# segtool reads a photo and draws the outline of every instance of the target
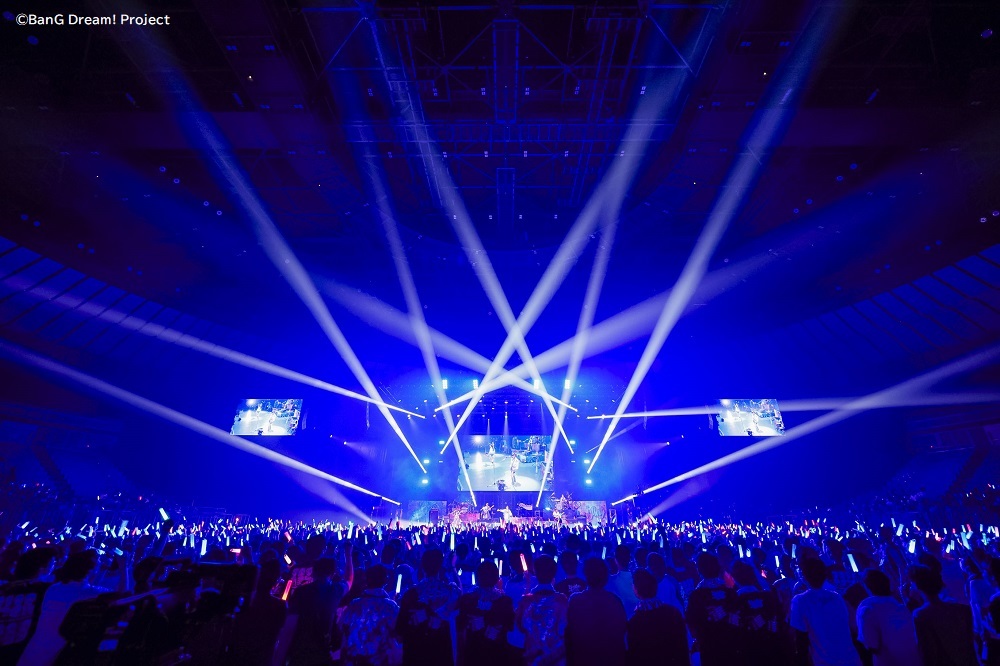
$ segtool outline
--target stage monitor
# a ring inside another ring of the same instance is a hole
[[[240,402],[231,430],[231,435],[254,436],[283,436],[296,434],[301,416],[303,399],[248,399]]]
[[[722,399],[720,403],[720,410],[717,416],[719,434],[723,436],[777,436],[784,435],[784,425],[777,400],[771,399]]]
[[[502,436],[473,435],[462,440],[463,456],[473,491],[537,491],[542,487],[546,458],[554,443],[552,437],[540,435]],[[464,471],[459,470],[458,487],[461,492],[469,490]],[[545,487],[552,488],[553,470],[550,466],[548,479]]]

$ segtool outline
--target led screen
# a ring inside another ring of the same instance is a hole
[[[546,458],[553,443],[552,437],[539,435],[499,436],[476,435],[465,438],[462,444],[463,456],[473,491],[538,491],[542,484]],[[458,490],[469,490],[464,471],[459,471]],[[547,487],[551,488],[553,471],[550,467]]]
[[[720,410],[717,416],[719,434],[723,436],[776,436],[784,434],[784,425],[777,400],[771,399],[722,399],[720,403]]]
[[[248,436],[284,436],[296,434],[301,416],[303,399],[248,399],[239,403],[230,434]]]

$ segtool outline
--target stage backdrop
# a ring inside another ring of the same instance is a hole
[[[448,501],[426,501],[409,501],[407,504],[407,509],[403,517],[407,521],[414,523],[430,523],[430,513],[432,509],[438,509],[439,521],[445,521]]]
[[[579,517],[580,521],[590,524],[605,522],[608,516],[607,509],[607,505],[605,501],[576,501],[572,503]]]

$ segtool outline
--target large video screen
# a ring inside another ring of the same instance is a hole
[[[784,435],[784,425],[777,400],[771,399],[722,399],[720,403],[720,410],[717,416],[719,434],[723,436],[777,436]]]
[[[231,434],[247,436],[284,436],[296,434],[301,416],[303,399],[248,399],[240,402],[231,430]]]
[[[546,458],[553,443],[552,437],[539,435],[502,436],[473,435],[462,442],[463,456],[473,491],[537,491],[542,488]],[[468,491],[464,470],[459,470],[458,490]],[[552,488],[553,470],[550,466],[546,487]]]

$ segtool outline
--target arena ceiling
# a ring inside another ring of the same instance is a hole
[[[309,366],[304,350],[327,349],[322,370],[335,378],[350,376],[265,252],[233,184],[222,177],[196,128],[209,125],[315,283],[374,378],[398,391],[427,382],[418,350],[393,338],[364,305],[373,297],[403,313],[407,309],[378,209],[393,211],[428,324],[489,358],[501,344],[505,332],[474,273],[479,256],[457,237],[448,215],[458,201],[465,206],[516,314],[568,233],[616,164],[634,161],[627,185],[610,193],[620,199],[619,219],[595,319],[599,323],[671,288],[718,201],[733,188],[734,166],[751,158],[758,168],[744,187],[703,282],[660,357],[682,359],[715,378],[730,371],[733,385],[748,385],[746,375],[828,374],[901,378],[995,339],[1000,328],[1000,186],[1000,37],[993,36],[1000,14],[994,2],[853,2],[499,3],[218,0],[159,3],[157,11],[174,16],[174,29],[119,30],[17,27],[9,11],[0,25],[2,218],[4,336],[53,354],[70,347],[77,363],[119,352],[121,364],[163,363],[162,343],[125,330],[137,343],[101,345],[52,327],[57,315],[25,317],[43,302],[90,279],[129,296],[127,313],[205,323],[205,333],[238,348]],[[536,354],[572,337],[602,235],[598,228],[527,340]],[[627,383],[656,316],[625,316],[636,332],[584,363],[612,397]],[[761,141],[752,131],[780,115],[784,126]],[[663,392],[676,391],[677,378],[652,376]],[[84,3],[92,15],[108,11],[105,2]],[[816,34],[821,13],[830,30]],[[760,364],[730,364],[737,355]],[[32,301],[23,291],[43,286]]]

